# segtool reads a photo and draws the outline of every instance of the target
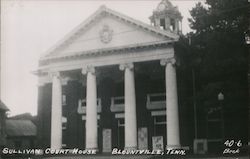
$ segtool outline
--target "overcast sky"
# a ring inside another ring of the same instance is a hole
[[[66,34],[83,21],[100,7],[104,3],[107,7],[122,13],[131,17],[149,24],[149,20],[148,18],[161,0],[115,0],[117,1],[99,0],[90,1],[84,0],[1,0],[1,66],[2,70],[1,75],[1,99],[10,108],[10,115],[20,114],[25,112],[29,112],[34,115],[37,113],[37,77],[31,73],[33,71],[37,69],[39,56],[50,48]],[[177,5],[183,17],[183,32],[186,33],[190,31],[188,25],[187,18],[190,17],[189,10],[200,0],[170,0],[175,5]]]

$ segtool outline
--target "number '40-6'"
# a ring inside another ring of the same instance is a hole
[[[241,140],[236,141],[232,140],[226,140],[224,143],[225,146],[228,147],[232,147],[234,145],[238,146],[236,147],[241,147],[242,145],[242,144]]]

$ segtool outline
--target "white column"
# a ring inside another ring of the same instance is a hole
[[[125,87],[124,85],[125,93],[125,117],[125,149],[137,149],[137,129],[136,110],[136,101],[135,88],[134,71],[134,67],[132,63],[128,64],[121,64],[120,66],[120,70],[124,70],[124,75]]]
[[[86,149],[97,150],[98,150],[98,143],[97,124],[97,92],[96,79],[95,68],[91,66],[87,66],[89,67],[83,69],[82,72],[82,74],[87,74],[86,94],[86,127],[85,125],[86,133]]]
[[[49,74],[53,77],[52,82],[52,102],[51,119],[51,148],[54,149],[60,149],[62,145],[62,89],[59,72],[54,72]]]
[[[170,58],[172,59],[167,59],[161,60],[161,65],[165,66],[165,71],[166,91],[166,106],[167,134],[167,147],[170,148],[176,148],[180,147],[180,143],[179,126],[179,118],[178,105],[177,86],[176,75],[175,62],[176,62],[174,58]]]

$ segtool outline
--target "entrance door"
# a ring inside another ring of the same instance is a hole
[[[164,145],[166,145],[166,139],[167,141],[166,136],[166,116],[164,115],[160,115],[162,116],[153,116],[154,128],[153,136],[157,138],[161,137],[163,138],[163,142],[162,144],[162,139],[161,141],[160,139],[161,143],[154,143],[154,140],[152,144],[159,144],[157,145],[164,148]],[[152,145],[152,148],[156,146]]]
[[[123,134],[125,134],[124,130],[125,132],[124,125],[124,118],[119,118],[118,121],[118,131],[117,129],[118,133],[117,131],[118,135],[117,134],[118,148],[120,149],[124,149],[125,144],[124,139],[125,141],[125,135]]]

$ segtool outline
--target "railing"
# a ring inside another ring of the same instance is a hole
[[[146,105],[147,109],[151,110],[158,109],[166,109],[166,97],[165,93],[156,93],[152,94],[147,94],[147,103]]]
[[[111,97],[111,104],[110,108],[111,112],[123,112],[124,110],[124,96],[119,96],[121,97]]]
[[[77,110],[78,114],[86,114],[86,99],[81,99],[83,100],[79,99],[78,104],[78,109]],[[100,113],[102,109],[101,100],[99,97],[97,100],[97,113]]]

